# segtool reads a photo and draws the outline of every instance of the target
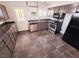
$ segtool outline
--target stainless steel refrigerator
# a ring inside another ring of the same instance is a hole
[[[63,40],[75,48],[79,50],[79,13],[74,13],[71,18],[71,20],[67,28],[63,37]]]

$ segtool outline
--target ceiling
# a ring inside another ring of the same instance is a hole
[[[57,6],[70,4],[74,3],[78,3],[78,1],[27,1],[29,4],[29,5],[33,5],[31,6],[35,5],[33,6],[38,5],[35,3],[38,3],[39,6],[45,6],[49,8]],[[16,5],[14,6],[26,6],[26,1],[9,1],[5,1],[8,5],[12,6]],[[29,3],[30,2],[32,3]]]
[[[77,1],[40,1],[41,3],[46,4],[47,4],[49,8],[57,6],[70,4],[77,3],[79,2]]]
[[[79,2],[77,1],[27,1],[28,5],[32,5],[32,6],[36,4],[37,6],[37,4],[41,4],[45,5],[49,8],[57,6],[70,4],[77,3]]]

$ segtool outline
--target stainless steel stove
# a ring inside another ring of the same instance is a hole
[[[54,20],[49,20],[49,25],[48,30],[54,33],[55,33],[57,26],[57,25]]]

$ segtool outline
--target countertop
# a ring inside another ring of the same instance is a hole
[[[2,41],[7,34],[9,30],[10,29],[14,22],[3,22],[0,26],[0,43]]]
[[[39,19],[35,20],[30,20],[27,22],[32,23],[44,22],[48,22],[48,19]]]
[[[45,19],[47,18],[43,19],[37,19],[33,20],[32,18],[32,20],[28,20],[29,23],[33,23],[44,22],[49,22],[54,21],[63,22],[63,20],[62,19],[58,20],[54,18],[50,17],[49,18]]]

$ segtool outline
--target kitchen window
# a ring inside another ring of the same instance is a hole
[[[25,20],[24,13],[24,9],[15,9],[16,15],[18,19],[18,21],[24,21]]]

